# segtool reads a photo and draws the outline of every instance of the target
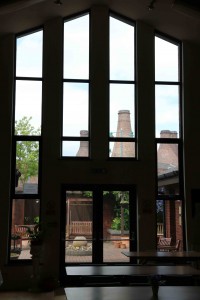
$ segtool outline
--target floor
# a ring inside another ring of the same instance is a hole
[[[45,293],[40,293],[18,292],[0,292],[0,300],[32,300],[36,299],[41,300],[66,300],[66,297],[63,289],[62,289],[51,292]],[[110,261],[117,262],[125,262],[129,261],[129,259],[120,253],[124,249],[113,247],[115,246],[111,243],[105,243],[104,248],[105,252],[105,256],[104,258],[105,262],[107,261],[112,262]],[[66,262],[75,262],[79,263],[80,262],[84,263],[92,261],[91,260],[91,256],[67,256],[66,258]],[[23,249],[20,255],[19,259],[29,259],[31,258],[29,246],[27,245],[23,245]]]
[[[64,289],[60,289],[55,291],[44,293],[40,293],[22,292],[0,292],[0,299],[3,300],[35,300],[33,299],[42,300],[66,300],[66,295],[65,297]]]

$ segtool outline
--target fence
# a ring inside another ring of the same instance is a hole
[[[66,231],[68,236],[71,235],[92,235],[92,221],[72,221],[68,227],[67,225]],[[164,227],[163,223],[157,223],[157,235],[159,236],[163,236],[164,232]]]
[[[68,235],[78,235],[76,236],[84,235],[91,236],[92,234],[92,221],[72,221],[69,226],[69,229],[67,225],[67,231]]]

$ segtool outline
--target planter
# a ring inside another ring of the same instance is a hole
[[[121,242],[116,242],[115,240],[114,244],[115,248],[120,248],[121,244]]]
[[[122,234],[121,230],[109,229],[111,228],[107,229],[107,232],[111,235],[121,236]],[[123,233],[123,235],[129,235],[129,230],[124,230]]]
[[[12,260],[17,260],[19,258],[19,254],[17,253],[12,253],[11,251],[10,258]]]
[[[30,246],[30,254],[32,255],[32,259],[37,258],[35,257],[40,257],[42,246],[42,242],[37,240],[32,240]]]
[[[35,239],[36,240],[31,240],[30,249],[30,253],[32,256],[32,265],[33,269],[31,277],[31,286],[30,291],[32,292],[36,292],[40,291],[39,283],[40,281],[40,260],[42,249],[42,243],[40,239],[40,241]]]

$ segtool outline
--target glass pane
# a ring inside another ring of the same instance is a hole
[[[39,142],[33,141],[18,141],[16,145],[16,159],[15,190],[16,193],[33,194],[37,194],[38,192],[38,180],[39,158]]]
[[[158,200],[156,201],[157,205],[157,232],[158,250],[163,251],[182,251],[183,249],[183,232],[182,217],[183,219],[182,210],[182,201],[180,200],[173,201],[171,200]],[[168,239],[169,243],[165,243],[166,239]]]
[[[80,131],[85,130],[89,131],[88,130],[88,109],[89,111],[88,98],[89,95],[88,90],[88,84],[84,83],[64,83],[64,87],[63,110],[63,136],[80,136]]]
[[[89,15],[86,15],[64,23],[64,78],[73,79],[89,79]]]
[[[175,133],[171,135],[171,138],[178,138],[179,136],[179,87],[177,86],[161,85],[156,85],[155,90],[156,104],[155,102],[156,108],[156,137],[161,137],[161,131],[166,131],[170,130],[170,131]]]
[[[87,141],[63,141],[62,146],[62,156],[83,157],[88,157],[89,155],[89,142]]]
[[[16,89],[15,112],[15,122],[16,120],[15,128],[15,135],[39,135],[41,132],[41,123],[42,101],[42,83],[39,81],[26,81],[16,80]]]
[[[135,157],[135,143],[133,142],[126,142],[122,141],[118,142],[114,141],[116,142],[110,142],[109,145],[109,157],[121,157],[119,158],[126,157]]]
[[[43,37],[43,31],[39,31],[22,37],[17,38],[16,43],[17,41],[16,58],[16,76],[29,77],[42,77],[42,69]]]
[[[103,262],[129,262],[129,259],[120,252],[125,249],[129,251],[129,191],[104,191],[103,194],[103,241],[104,239],[103,248]]]
[[[155,37],[155,80],[158,81],[178,81],[179,79],[179,71],[178,54],[179,48],[178,46],[174,44],[157,37]]]
[[[110,136],[128,138],[136,136],[135,135],[135,89],[134,91],[135,86],[131,84],[110,84]]]
[[[10,258],[11,260],[18,259],[31,259],[30,250],[30,244],[27,232],[27,227],[33,229],[35,225],[39,223],[40,205],[40,200],[36,199],[14,199],[12,202],[12,216],[11,239],[11,247]]]
[[[124,22],[118,20],[110,16],[110,80],[134,80],[134,27]]]
[[[83,263],[92,262],[92,250],[93,220],[93,195],[92,191],[66,191],[66,231],[65,254],[65,262],[70,263]]]
[[[178,152],[178,144],[167,144],[161,143],[163,144],[158,144],[157,159],[157,170],[158,190],[158,194],[171,195],[175,195],[179,194],[179,173]]]

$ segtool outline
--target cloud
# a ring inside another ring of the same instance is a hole
[[[16,74],[17,76],[34,77],[42,77],[42,56],[43,50],[42,52],[43,44],[43,32],[41,29],[40,31],[25,35],[25,36],[17,38],[17,45],[16,66]]]
[[[32,117],[31,123],[36,129],[41,127],[41,123],[42,101],[42,82],[40,81],[33,81],[17,80],[16,83],[16,90],[15,111],[15,119],[16,121],[22,119],[22,117],[26,116],[28,117]]]
[[[64,78],[71,79],[89,79],[89,15],[86,15],[79,18],[65,22],[64,25]]]
[[[110,80],[134,80],[134,35],[135,29],[134,31],[134,26],[129,25],[114,18],[110,17]]]
[[[169,42],[157,37],[155,37],[155,80],[158,81],[178,81],[178,50],[179,50],[178,46],[170,42]]]
[[[179,134],[179,87],[177,86],[165,85],[156,85],[156,92],[155,90],[156,100],[155,104],[156,106],[156,137],[160,137],[160,131],[163,130],[168,130],[177,131]]]
[[[88,130],[88,115],[89,105],[88,100],[89,95],[88,88],[88,84],[86,83],[64,83],[64,87],[63,108],[63,135],[66,136],[80,136],[80,130]]]

